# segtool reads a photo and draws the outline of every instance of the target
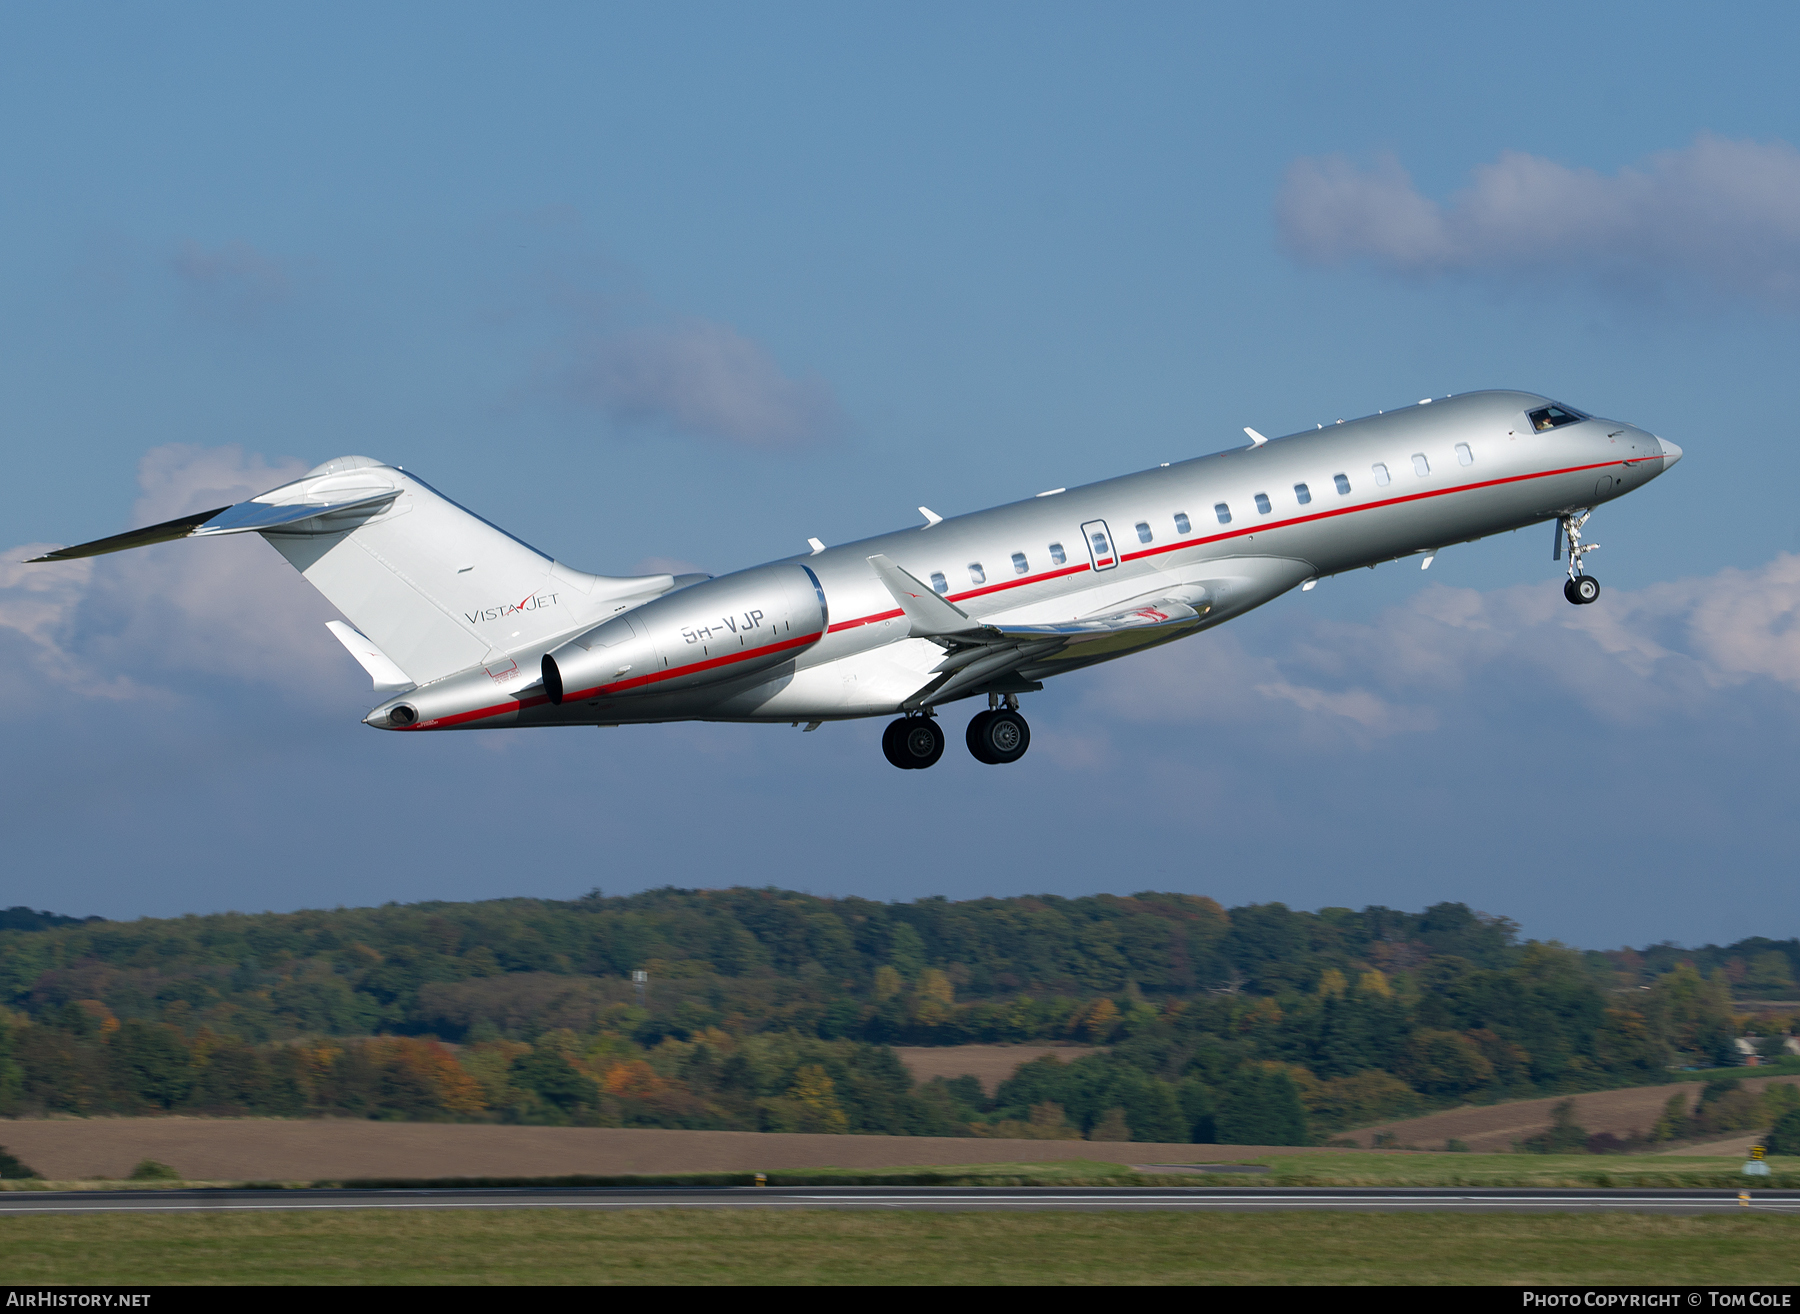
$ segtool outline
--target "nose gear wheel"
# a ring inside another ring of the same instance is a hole
[[[1564,587],[1565,598],[1573,604],[1582,605],[1594,602],[1599,597],[1600,585],[1596,578],[1584,574],[1567,582]]]

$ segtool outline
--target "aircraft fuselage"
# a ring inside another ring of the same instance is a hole
[[[868,560],[879,553],[976,620],[1025,624],[1069,621],[1151,598],[1181,597],[1205,604],[1204,616],[1177,632],[1123,633],[1023,662],[992,682],[955,691],[953,698],[1025,689],[1046,678],[1217,625],[1311,580],[1531,525],[1617,498],[1657,476],[1680,451],[1634,425],[1588,417],[1539,432],[1526,416],[1552,402],[1529,393],[1485,392],[1438,400],[877,536],[681,588],[633,610],[629,671],[601,663],[598,676],[555,705],[540,690],[418,720],[416,728],[650,722],[672,720],[817,721],[891,714],[922,705],[946,653],[940,644],[918,636]]]

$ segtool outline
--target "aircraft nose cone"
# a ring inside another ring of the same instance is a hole
[[[1663,452],[1665,459],[1665,469],[1672,467],[1683,456],[1683,449],[1668,439],[1658,437],[1657,440]]]

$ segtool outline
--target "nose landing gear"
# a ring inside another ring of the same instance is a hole
[[[990,695],[990,708],[971,719],[966,732],[966,742],[970,752],[980,762],[991,765],[1009,764],[1020,759],[1030,746],[1030,726],[1019,712],[1016,695],[1005,695],[1005,707],[998,706],[999,698]]]
[[[884,730],[882,742],[883,752],[891,764],[902,769],[923,769],[934,765],[942,756],[946,741],[945,734],[931,716],[900,717]]]
[[[1582,605],[1594,602],[1600,594],[1600,584],[1593,576],[1583,575],[1570,579],[1565,585],[1563,590],[1566,598],[1571,604]]]
[[[1557,518],[1552,560],[1560,560],[1566,535],[1569,558],[1568,572],[1569,578],[1564,587],[1565,598],[1572,604],[1581,605],[1593,603],[1601,593],[1598,580],[1584,572],[1583,559],[1586,554],[1599,548],[1600,544],[1585,544],[1581,542],[1581,530],[1592,513],[1591,508],[1582,511],[1580,515],[1566,514]]]

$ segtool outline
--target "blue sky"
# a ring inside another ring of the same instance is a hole
[[[323,630],[333,613],[260,541],[175,544],[71,567],[0,565],[7,901],[116,916],[750,882],[887,898],[1162,888],[1307,907],[1462,900],[1580,945],[1795,934],[1790,770],[1800,699],[1792,377],[1800,288],[1800,119],[1788,69],[1800,22],[1787,7],[1510,6],[1471,16],[1438,6],[548,6],[60,7],[0,9],[0,542],[75,542],[255,492],[332,455],[394,460],[564,561],[602,573],[679,562],[718,572],[912,522],[920,502],[946,515],[1240,443],[1243,424],[1272,434],[1480,386],[1521,386],[1654,428],[1687,449],[1678,471],[1594,519],[1601,605],[1568,609],[1543,534],[1514,535],[1326,584],[1176,647],[1062,680],[1028,701],[1034,752],[1004,771],[952,754],[931,773],[896,773],[879,757],[879,721],[819,730],[698,726],[402,738],[366,730],[367,681]]]

